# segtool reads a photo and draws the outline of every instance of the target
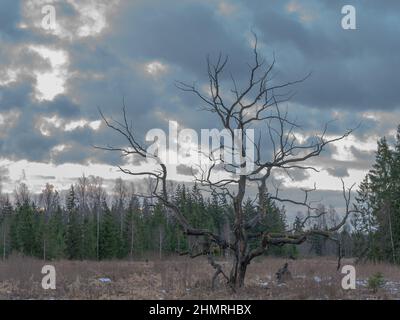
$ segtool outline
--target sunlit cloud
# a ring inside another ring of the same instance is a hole
[[[287,12],[297,14],[301,22],[310,22],[316,19],[316,13],[308,8],[303,5],[305,4],[301,4],[296,0],[291,0],[286,6],[286,10]]]
[[[36,99],[41,100],[52,100],[57,95],[65,92],[65,85],[67,76],[68,56],[66,52],[62,50],[56,50],[48,48],[41,46],[30,46],[30,49],[38,53],[41,57],[50,61],[51,71],[45,71],[47,72],[39,71],[36,72]]]
[[[145,69],[148,74],[155,77],[159,76],[166,73],[168,69],[167,65],[166,65],[159,61],[155,61],[148,63],[145,65]]]

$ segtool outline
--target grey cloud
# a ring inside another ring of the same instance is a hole
[[[307,178],[311,176],[307,170],[295,169],[291,169],[293,170],[288,170],[290,178],[294,181],[303,181],[307,179]]]
[[[41,175],[34,175],[33,178],[48,180],[55,180],[56,178],[55,176]]]
[[[375,152],[376,151],[367,151],[361,150],[354,146],[351,146],[350,148],[351,152],[353,155],[357,160],[358,161],[367,159],[371,159],[374,158]]]
[[[346,177],[350,176],[349,175],[347,168],[343,167],[337,167],[333,168],[326,168],[326,171],[332,176],[341,178]]]
[[[381,108],[389,110],[399,106],[399,93],[394,86],[384,84],[396,82],[399,62],[396,57],[400,47],[397,37],[400,26],[400,20],[393,15],[388,19],[385,11],[375,11],[372,2],[354,1],[357,9],[358,27],[357,31],[346,31],[341,28],[341,5],[331,5],[332,1],[320,1],[298,2],[299,5],[315,9],[318,17],[308,23],[300,22],[296,14],[289,14],[284,8],[290,1],[274,1],[267,5],[260,1],[253,1],[250,6],[253,10],[257,28],[262,34],[262,40],[270,47],[274,48],[277,53],[283,76],[291,78],[297,74],[305,74],[309,71],[313,71],[312,77],[302,85],[295,100],[304,104],[327,108],[337,107],[341,109],[351,107],[358,110]],[[387,9],[391,6],[381,2]]]
[[[290,116],[299,120],[306,134],[322,128],[324,123],[333,118],[332,110],[339,111],[343,117],[330,124],[329,133],[339,134],[363,122],[354,134],[363,139],[372,133],[385,134],[385,124],[362,117],[363,111],[385,109],[390,115],[394,108],[399,108],[400,97],[396,87],[397,79],[399,43],[397,39],[400,23],[395,13],[399,2],[354,1],[358,11],[359,30],[349,33],[340,28],[340,6],[344,1],[309,1],[305,4],[316,13],[315,20],[304,24],[296,13],[290,14],[284,10],[289,1],[233,1],[240,8],[234,18],[219,16],[213,3],[201,1],[148,1],[122,2],[118,8],[108,15],[108,26],[99,36],[69,41],[42,34],[37,30],[20,30],[15,27],[20,20],[20,2],[7,0],[0,8],[0,66],[22,67],[22,73],[17,82],[0,87],[0,112],[14,110],[23,114],[14,128],[10,129],[6,138],[0,142],[1,156],[16,159],[24,159],[49,162],[51,149],[58,144],[66,144],[72,147],[53,156],[54,163],[72,162],[85,163],[90,161],[114,164],[122,162],[118,155],[94,150],[91,145],[123,145],[125,141],[103,126],[96,132],[86,127],[69,132],[53,129],[49,138],[40,134],[34,124],[37,118],[56,115],[65,120],[78,120],[82,118],[92,121],[99,119],[98,107],[107,115],[118,119],[121,114],[121,100],[125,97],[129,116],[133,121],[135,131],[142,141],[146,131],[152,128],[166,129],[168,119],[174,119],[193,129],[220,127],[213,114],[199,111],[201,104],[194,96],[179,91],[174,85],[174,80],[195,81],[200,86],[206,83],[205,56],[209,53],[215,58],[219,52],[230,54],[229,69],[241,84],[247,75],[252,53],[246,39],[251,26],[258,32],[262,54],[270,59],[274,50],[277,58],[277,81],[294,80],[313,70],[311,78],[296,87],[297,93],[289,105]],[[32,98],[35,84],[32,68],[48,70],[48,62],[32,53],[23,52],[18,56],[14,55],[16,48],[27,43],[44,44],[67,51],[69,58],[69,75],[65,94],[57,96],[53,101],[39,102]],[[341,167],[367,169],[373,155],[352,153],[362,161],[352,162],[339,162],[330,158],[334,150],[328,149],[319,161],[331,169]],[[157,59],[169,66],[168,73],[157,79],[146,76],[140,65]],[[71,27],[80,18],[73,7],[59,3],[56,12],[63,22],[70,19]],[[230,89],[229,71],[223,79],[223,86]],[[271,145],[266,142],[262,149],[267,154],[271,153]],[[296,179],[306,178],[300,174]]]
[[[57,115],[65,119],[72,119],[77,118],[81,113],[81,107],[69,99],[65,94],[61,94],[56,96],[53,100],[49,101],[45,101],[41,103],[38,107],[38,109],[45,113],[50,115],[52,114]]]
[[[20,19],[20,2],[12,0],[3,0],[0,9],[0,36],[8,37],[12,37],[16,35],[17,31],[17,24]]]
[[[216,16],[215,11],[207,3],[200,1],[188,1],[183,3],[179,1],[172,1],[168,2],[156,0],[151,2],[125,3],[112,21],[114,25],[107,38],[111,47],[118,51],[122,51],[135,56],[147,59],[163,59],[169,63],[175,64],[198,74],[204,74],[205,70],[199,63],[204,61],[208,54],[217,54],[224,52],[231,55],[232,61],[240,62],[233,66],[242,69],[247,68],[242,58],[249,54],[245,49],[242,36],[229,33],[224,27],[224,20]],[[126,26],[129,20],[130,27]]]
[[[197,173],[198,171],[198,170],[189,166],[188,166],[181,164],[179,165],[177,165],[176,168],[177,173],[183,175],[192,176],[192,175]]]

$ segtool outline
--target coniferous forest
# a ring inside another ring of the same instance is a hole
[[[15,204],[11,203],[8,196],[4,196],[2,202],[1,229],[2,233],[1,252],[5,258],[13,251],[26,255],[46,259],[92,259],[141,258],[148,254],[154,254],[161,257],[173,253],[180,253],[188,250],[188,246],[199,245],[199,239],[185,237],[171,215],[170,217],[161,204],[146,197],[137,196],[131,192],[134,184],[129,185],[121,179],[116,179],[114,193],[111,197],[101,186],[101,177],[81,177],[78,183],[70,187],[63,203],[59,194],[52,185],[47,184],[35,202],[26,185],[21,183],[15,191]],[[205,198],[196,184],[191,189],[183,185],[178,185],[174,191],[174,200],[192,224],[200,228],[204,226],[229,238],[229,219],[232,219],[230,203],[215,195]],[[284,210],[270,202],[271,214],[264,223],[272,231],[280,232],[286,227]],[[249,199],[246,205],[246,214],[255,216],[256,212]],[[224,254],[216,251],[215,254]]]

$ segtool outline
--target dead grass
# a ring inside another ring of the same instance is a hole
[[[325,258],[302,259],[288,262],[293,279],[285,284],[278,284],[275,279],[275,272],[287,261],[279,258],[263,258],[256,260],[249,266],[246,281],[246,287],[234,293],[227,289],[221,278],[216,290],[211,290],[210,281],[213,270],[205,259],[199,258],[192,260],[185,257],[172,257],[162,261],[155,259],[148,261],[65,261],[45,262],[35,259],[15,255],[4,262],[0,262],[0,299],[400,299],[400,267],[384,264],[364,264],[356,266],[358,283],[356,290],[343,290],[341,286],[342,274],[336,270],[336,260]],[[42,275],[41,270],[44,264],[51,264],[55,266],[57,274],[57,290],[43,290],[41,286]],[[366,279],[377,272],[382,272],[387,284],[374,295],[366,286]],[[102,283],[99,278],[109,278],[112,282]],[[227,270],[229,261],[220,261]],[[353,264],[350,259],[342,264]]]

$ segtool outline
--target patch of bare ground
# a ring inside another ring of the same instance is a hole
[[[215,289],[211,290],[211,279],[213,271],[206,259],[198,258],[191,260],[185,257],[171,257],[164,260],[122,261],[54,261],[48,262],[20,256],[14,256],[0,263],[0,299],[195,299],[400,299],[400,267],[387,264],[374,264],[370,263],[356,265],[357,277],[357,290],[343,290],[340,284],[344,275],[336,269],[337,261],[333,258],[316,258],[293,260],[287,260],[280,258],[260,258],[251,263],[248,269],[245,287],[234,293],[227,288],[222,278]],[[57,274],[56,280],[57,286],[56,290],[44,290],[41,286],[42,277],[41,270],[44,264],[51,264],[55,266]],[[374,293],[367,287],[367,278],[381,271],[385,280],[384,286]],[[277,283],[275,276],[276,271],[288,261],[292,279],[283,283]],[[229,260],[218,261],[228,270]],[[343,260],[342,265],[353,264],[353,260]]]

